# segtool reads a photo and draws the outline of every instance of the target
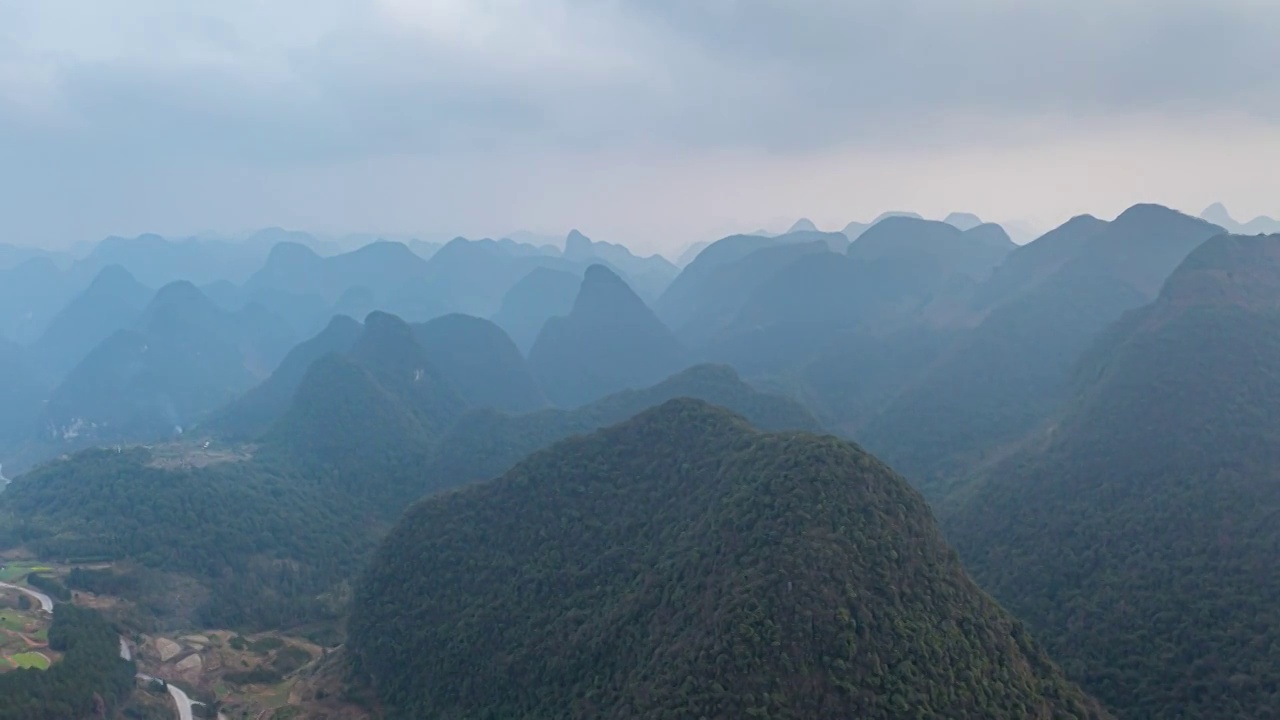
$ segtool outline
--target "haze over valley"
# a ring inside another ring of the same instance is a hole
[[[976,3],[971,14],[941,0],[731,3],[354,0],[174,8],[145,0],[97,3],[0,4],[0,550],[0,720],[615,718],[1234,720],[1280,717],[1280,207],[1280,84],[1280,11],[1254,3]]]

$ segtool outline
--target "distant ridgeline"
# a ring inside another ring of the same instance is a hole
[[[64,655],[47,670],[19,669],[0,674],[0,720],[53,720],[110,716],[135,688],[135,663],[121,659],[119,634],[95,611],[68,604],[55,605],[53,621],[48,633],[49,648]]]

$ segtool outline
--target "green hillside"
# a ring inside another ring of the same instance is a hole
[[[943,515],[944,525],[977,579],[1030,627],[1069,673],[1125,717],[1207,719],[1280,716],[1280,575],[1273,570],[1280,545],[1280,485],[1274,473],[1280,457],[1280,327],[1280,238],[1221,237],[1208,241],[1188,257],[1154,303],[1126,316],[1099,340],[1077,368],[1078,394],[1070,410],[1036,446],[999,465],[970,489],[959,506]]]
[[[1078,718],[1103,716],[1058,671],[1015,622],[972,584],[938,534],[924,501],[892,472],[856,447],[825,436],[758,433],[736,416],[697,401],[676,400],[611,429],[564,442],[533,456],[494,482],[439,496],[413,508],[384,542],[357,594],[348,643],[355,673],[371,681],[388,717],[549,718],[653,717],[892,718],[918,717]]]

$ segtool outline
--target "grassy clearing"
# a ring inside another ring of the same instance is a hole
[[[0,560],[0,582],[5,582],[14,583],[32,572],[53,572],[53,568],[36,563],[28,562],[11,562],[5,563]]]
[[[26,652],[12,656],[12,661],[16,664],[18,668],[29,669],[47,670],[50,665],[49,659],[39,653],[31,652]]]
[[[14,610],[8,609],[0,610],[0,630],[6,630],[14,632],[25,633],[28,626],[31,622],[30,618]]]

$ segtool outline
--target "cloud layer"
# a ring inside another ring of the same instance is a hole
[[[669,168],[678,159],[701,163],[768,173],[814,157],[907,158],[924,153],[1082,142],[1129,126],[1175,127],[1194,137],[1280,130],[1280,4],[1237,0],[1209,3],[1175,0],[975,0],[461,0],[225,0],[177,4],[163,0],[0,0],[0,152],[11,159],[0,171],[0,191],[25,202],[2,209],[22,232],[39,235],[41,217],[69,204],[29,202],[61,188],[94,207],[93,187],[119,177],[139,192],[154,191],[147,180],[195,172],[209,185],[164,200],[199,206],[191,194],[202,188],[207,203],[226,208],[231,226],[273,212],[272,203],[236,197],[235,184],[283,183],[298,176],[341,186],[379,168],[445,188],[460,171],[495,177],[523,171],[515,162],[597,167],[601,162]],[[457,216],[419,219],[478,224],[484,212],[484,197],[467,195]],[[97,208],[99,225],[146,225],[140,206],[118,218]],[[282,198],[277,214],[307,217],[298,199]],[[321,219],[336,226],[365,218],[351,213]],[[158,209],[156,219],[178,225],[182,215]],[[190,223],[218,221],[208,210]],[[90,232],[88,221],[64,232]],[[353,204],[369,201],[351,187]]]

